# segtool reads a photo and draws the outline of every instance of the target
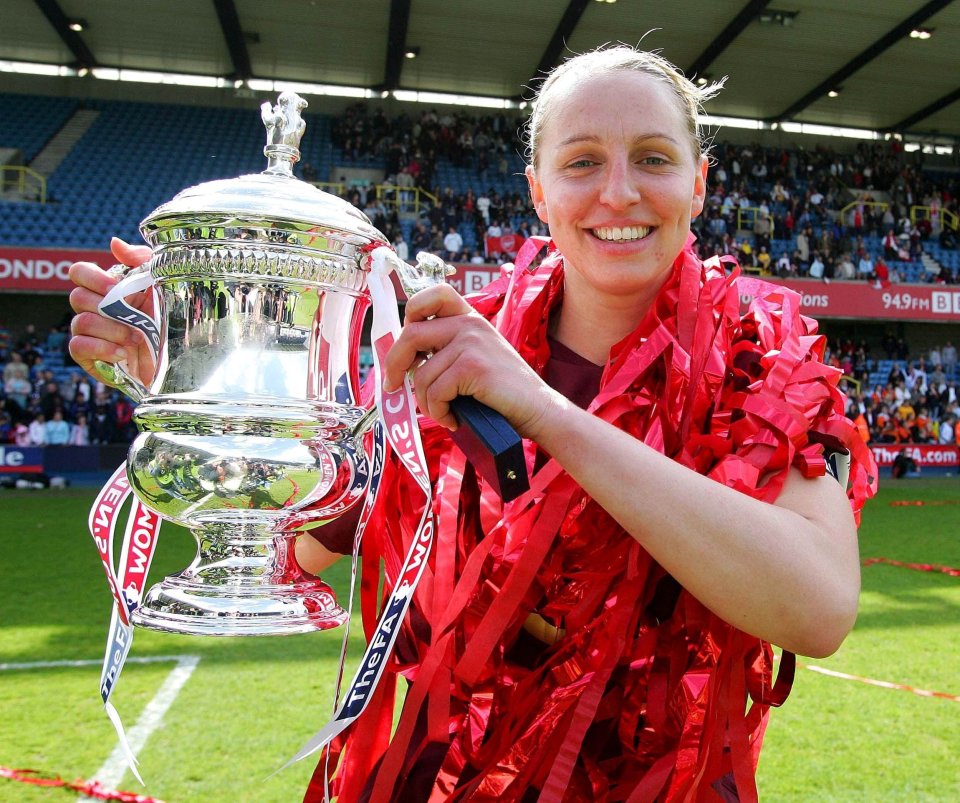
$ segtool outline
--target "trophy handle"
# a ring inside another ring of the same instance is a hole
[[[93,364],[101,378],[108,384],[114,386],[133,400],[138,403],[149,395],[148,389],[127,370],[124,363],[113,363],[97,360]]]
[[[529,481],[521,438],[504,416],[471,396],[457,396],[450,405],[460,426],[452,435],[454,441],[475,468],[497,491],[505,503],[511,501],[529,489]],[[393,265],[405,294],[409,297],[419,290],[442,283],[456,270],[434,254],[423,252],[417,253],[417,266],[412,266],[392,252],[384,255]]]

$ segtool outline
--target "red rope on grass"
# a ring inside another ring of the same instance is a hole
[[[909,692],[924,697],[944,699],[960,703],[960,696],[943,692],[924,689],[904,684],[880,680],[836,671],[819,666],[797,663],[798,667],[810,670],[828,676],[836,678],[855,681],[878,687]]]
[[[947,500],[896,500],[889,502],[889,506],[896,507],[931,506],[939,506],[956,504],[960,504],[960,499],[951,499]]]
[[[13,769],[0,766],[0,777],[20,782],[43,787],[56,787],[68,789],[98,800],[113,801],[121,801],[125,803],[164,803],[159,799],[135,793],[108,789],[98,781],[94,780],[90,781],[78,780],[71,782],[66,781],[57,775],[52,776],[43,774],[39,771],[31,769]]]
[[[930,572],[940,572],[955,577],[960,577],[960,569],[936,564],[909,563],[882,557],[866,558],[862,564],[864,567],[876,564],[884,564],[921,571]]]

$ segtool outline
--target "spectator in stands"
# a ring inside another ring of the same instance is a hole
[[[898,260],[899,245],[893,229],[892,228],[887,231],[883,241],[884,257],[888,260]]]
[[[64,420],[62,411],[59,409],[55,409],[50,419],[46,421],[46,441],[48,445],[53,446],[68,445],[70,436],[70,425]]]
[[[105,391],[98,391],[95,396],[89,422],[90,440],[93,445],[114,443],[116,438],[116,414],[112,404]]]
[[[771,256],[768,252],[766,246],[760,246],[760,252],[756,255],[757,263],[763,274],[769,274],[770,270]]]
[[[392,246],[401,260],[408,261],[409,259],[409,250],[406,241],[404,240],[402,232],[398,231],[395,235],[393,241]]]
[[[90,445],[89,428],[87,422],[87,418],[84,413],[80,413],[77,417],[75,421],[71,426],[69,440],[69,444],[75,446],[86,446]]]
[[[24,361],[22,354],[18,351],[12,351],[9,357],[9,360],[4,367],[3,372],[3,380],[5,387],[11,379],[18,378],[25,380],[29,383],[30,373],[29,367]]]
[[[798,255],[799,267],[802,273],[806,273],[810,262],[810,256],[812,233],[812,228],[804,228],[798,234],[796,238],[796,251]]]
[[[460,260],[463,249],[463,239],[455,225],[451,225],[443,240],[444,252],[444,259],[448,261],[456,261]]]
[[[866,250],[861,250],[860,252],[857,270],[858,277],[862,279],[871,280],[875,278],[873,261],[869,254]]]
[[[415,254],[421,251],[426,251],[430,250],[431,237],[429,232],[423,222],[418,222],[415,227],[411,236],[411,244],[413,253]]]
[[[957,443],[956,432],[956,420],[954,416],[950,415],[941,420],[938,433],[938,442],[943,445],[951,445]]]
[[[435,225],[432,228],[432,235],[430,245],[428,251],[436,255],[442,256],[445,250],[444,241],[444,236],[439,227]]]
[[[825,267],[819,251],[815,251],[809,268],[809,277],[822,280],[824,277]]]
[[[13,433],[13,443],[17,446],[24,447],[32,445],[31,440],[29,426],[22,421],[18,421],[14,424]]]
[[[45,446],[47,443],[47,432],[45,416],[41,413],[37,413],[35,417],[28,427],[29,437],[29,444],[33,446]]]
[[[946,340],[941,352],[942,358],[942,364],[945,371],[951,377],[955,376],[957,363],[957,351],[950,340]]]
[[[856,269],[849,253],[850,252],[844,252],[840,259],[838,267],[838,277],[847,280],[852,280],[856,278]]]
[[[920,470],[915,460],[911,457],[907,448],[903,448],[894,460],[892,467],[892,477],[896,479],[908,477],[912,478],[920,476]]]
[[[28,379],[18,372],[11,375],[11,378],[4,382],[4,391],[8,399],[15,404],[21,409],[26,409],[29,403],[32,387]]]

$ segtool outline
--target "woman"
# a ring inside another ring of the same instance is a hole
[[[852,507],[859,511],[876,473],[835,388],[839,375],[818,361],[824,343],[799,314],[797,296],[756,282],[741,285],[716,263],[704,266],[691,252],[690,220],[703,210],[707,164],[695,119],[700,102],[720,87],[699,90],[659,56],[618,47],[574,58],[553,72],[541,89],[530,119],[528,181],[537,216],[550,228],[555,248],[536,272],[520,271],[512,288],[504,277],[468,303],[449,287],[433,287],[409,299],[404,330],[385,362],[385,387],[394,387],[412,370],[436,495],[437,547],[377,700],[332,750],[333,790],[340,800],[742,800],[756,798],[754,773],[768,705],[782,701],[784,681],[773,683],[771,642],[798,654],[825,656],[835,651],[855,621],[859,584],[855,517],[841,484],[824,475],[823,446],[854,453]],[[459,394],[472,395],[504,414],[527,441],[533,490],[505,506],[475,473],[448,437],[456,424],[448,403]],[[410,484],[391,462],[362,552],[366,571],[384,560],[389,587],[418,516]],[[136,368],[140,351],[119,327],[89,314],[110,282],[91,266],[75,264],[73,356],[83,365],[125,354]],[[297,554],[304,566],[319,572],[345,551],[351,535],[342,520],[300,541]],[[397,732],[390,738],[393,681],[399,672],[411,681]],[[322,799],[326,761],[321,761],[306,799]],[[739,317],[740,292],[755,296],[749,315]]]

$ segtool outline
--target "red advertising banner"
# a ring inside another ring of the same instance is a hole
[[[486,254],[489,256],[496,254],[506,255],[512,258],[515,257],[520,248],[525,241],[524,237],[520,235],[511,233],[506,233],[498,237],[488,236],[485,239]]]
[[[892,285],[879,289],[869,282],[835,281],[828,284],[814,280],[776,280],[776,282],[797,291],[801,296],[801,307],[804,313],[819,319],[901,320],[935,322],[960,322],[960,289],[939,285]],[[750,297],[742,297],[744,304]]]
[[[109,251],[94,251],[78,249],[10,248],[0,246],[0,291],[18,291],[68,293],[73,286],[68,277],[68,271],[71,264],[76,261],[90,261],[107,269],[117,262]]]
[[[900,320],[954,323],[960,322],[960,288],[937,285],[891,285],[886,288],[877,288],[867,282],[834,281],[829,284],[814,280],[774,280],[800,293],[803,312],[820,319]],[[108,251],[0,247],[0,291],[54,292],[67,293],[72,288],[67,273],[71,262],[82,260],[91,261],[106,268],[116,262]],[[499,266],[466,264],[457,266],[451,282],[461,293],[468,294],[477,291],[499,275]],[[509,234],[496,238],[487,238],[488,247],[499,253],[515,254],[524,240],[520,235]],[[746,304],[750,297],[740,299]]]
[[[954,445],[916,444],[869,444],[879,467],[889,467],[900,453],[905,450],[908,456],[915,460],[920,468],[926,467],[946,469],[957,469],[960,465],[960,449]]]

